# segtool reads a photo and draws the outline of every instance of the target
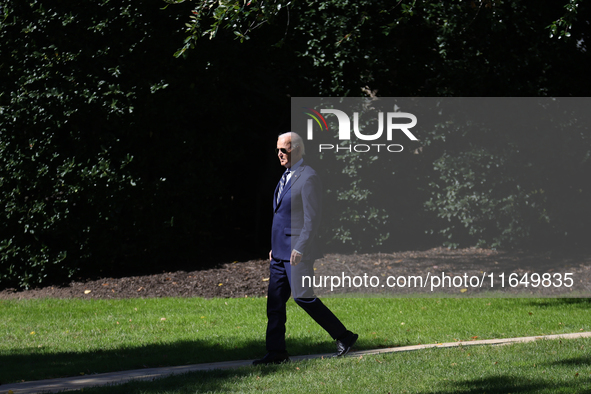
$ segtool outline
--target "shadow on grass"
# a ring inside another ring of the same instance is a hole
[[[21,349],[15,354],[0,354],[0,384],[34,380],[78,376],[82,375],[138,369],[234,360],[250,359],[264,355],[265,349],[264,341],[257,341],[245,342],[241,338],[234,349],[228,349],[228,345],[223,346],[207,341],[198,340],[159,344],[151,344],[143,346],[84,352],[50,353],[42,348]]]
[[[538,299],[532,300],[528,303],[532,306],[543,308],[555,307],[561,305],[577,305],[578,307],[588,309],[591,303],[591,298],[546,298],[544,299]]]
[[[280,391],[284,391],[285,387],[277,387],[278,382],[274,382],[272,385],[267,382],[257,382],[268,375],[273,375],[281,372],[279,371],[285,367],[277,365],[267,365],[269,366],[251,367],[245,367],[237,369],[202,371],[194,372],[156,380],[149,382],[130,382],[120,385],[84,389],[84,394],[131,394],[135,393],[152,394],[167,392],[168,393],[235,392],[244,386],[236,385],[243,383],[243,380],[254,376],[254,383],[248,386],[248,391],[257,392],[267,390]]]
[[[51,353],[43,348],[34,348],[20,349],[12,354],[0,353],[0,384],[4,384],[36,380],[69,377],[146,368],[176,366],[224,361],[251,360],[262,357],[266,353],[264,340],[246,342],[241,338],[232,349],[227,340],[224,346],[200,340],[148,345],[115,349],[83,352]],[[332,353],[336,350],[334,341],[327,336],[326,341],[312,342],[308,340],[288,338],[286,340],[288,350],[291,355],[303,355]],[[364,345],[361,341],[355,346],[355,350],[370,349],[370,342]],[[395,344],[391,346],[402,346]]]
[[[565,360],[556,361],[550,364],[551,365],[563,366],[574,367],[582,368],[591,366],[591,355],[588,356],[573,358]]]
[[[555,382],[548,379],[530,379],[512,376],[496,376],[477,379],[454,382],[444,382],[441,389],[433,391],[423,392],[419,394],[439,394],[450,393],[473,394],[501,394],[513,393],[530,394],[542,392],[591,394],[591,378],[583,378],[577,379],[570,382]]]
[[[85,389],[83,393],[100,394],[106,393],[113,394],[128,394],[140,393],[145,394],[176,393],[215,392],[232,392],[244,390],[251,392],[267,391],[272,392],[282,392],[293,389],[293,383],[284,386],[282,377],[286,373],[285,369],[291,367],[295,369],[298,363],[286,366],[277,366],[251,367],[228,370],[201,371],[148,382],[131,382],[124,385],[90,389]],[[529,378],[508,374],[504,376],[491,376],[482,378],[468,379],[453,381],[443,381],[439,380],[437,389],[426,391],[409,391],[418,394],[449,394],[453,393],[466,394],[502,394],[513,393],[532,394],[541,392],[550,393],[572,393],[591,394],[591,377],[573,377],[567,381],[555,381],[551,378],[545,378],[541,377]],[[397,389],[386,385],[376,391],[392,392],[409,392],[407,388],[412,387],[412,382],[402,381]],[[326,392],[364,392],[363,388],[354,384],[348,387],[340,385]],[[357,377],[350,374],[352,370],[347,370],[348,377],[354,380],[364,381],[365,377]],[[308,383],[304,376],[300,388],[301,392],[307,389]],[[266,376],[275,374],[278,378],[262,380]],[[377,387],[372,386],[372,392],[375,392]]]

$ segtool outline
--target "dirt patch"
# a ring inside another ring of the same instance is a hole
[[[429,294],[432,277],[448,276],[452,279],[459,276],[455,284],[468,282],[468,286],[451,286],[442,292],[450,295],[465,296],[477,295],[491,289],[499,290],[501,285],[500,274],[505,276],[505,291],[508,295],[553,296],[589,296],[591,292],[591,254],[585,251],[569,252],[504,252],[473,248],[450,250],[443,247],[427,250],[390,253],[339,255],[329,254],[315,262],[317,278],[335,276],[364,277],[376,277],[380,281],[378,286],[368,286],[333,289],[322,287],[317,288],[317,294],[325,296],[336,294],[363,292],[378,295],[411,295],[419,293]],[[27,290],[5,289],[0,292],[0,299],[61,298],[83,298],[94,299],[172,297],[218,297],[229,298],[258,297],[266,295],[269,273],[268,261],[262,260],[227,263],[212,269],[188,272],[183,271],[169,272],[153,275],[73,281],[67,286],[49,286]],[[388,287],[385,281],[390,277],[407,279],[412,276],[419,276],[430,285],[423,287],[415,285]],[[526,275],[530,280],[533,273],[540,274],[550,274],[550,286],[527,284],[522,280]],[[512,272],[521,283],[514,287],[509,286],[509,276]],[[572,286],[567,287],[564,281],[566,272],[572,275]],[[483,286],[473,286],[477,280],[469,281],[471,277],[478,277]],[[562,286],[557,286],[559,277],[563,280]]]

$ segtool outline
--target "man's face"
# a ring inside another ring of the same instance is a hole
[[[286,168],[290,168],[292,163],[291,162],[291,136],[282,136],[277,140],[278,157],[281,165]],[[285,150],[288,153],[282,153],[281,149]]]

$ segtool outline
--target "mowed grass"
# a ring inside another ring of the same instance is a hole
[[[60,300],[56,299],[9,301],[0,301],[0,383],[6,383],[141,368],[257,358],[265,354],[266,298],[225,299],[169,298],[164,299],[92,300]],[[323,300],[350,329],[360,334],[356,350],[420,344],[591,331],[590,299],[416,299],[349,298],[344,299],[327,299]],[[287,347],[292,355],[334,352],[334,341],[291,300],[288,304]]]
[[[466,346],[455,348],[444,348],[337,359],[317,359],[278,365],[190,373],[149,382],[132,382],[119,386],[85,389],[84,394],[164,394],[249,392],[264,393],[401,393],[427,394],[462,393],[466,394],[499,393],[544,393],[548,394],[565,393],[589,393],[591,385],[591,338],[583,339],[539,341],[531,343],[500,346]]]

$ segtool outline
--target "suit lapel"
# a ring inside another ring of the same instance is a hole
[[[289,186],[289,190],[300,178],[305,166],[305,164],[303,161],[302,163],[299,167],[292,175],[290,179]]]
[[[290,179],[285,186],[280,197],[277,203],[277,198],[274,198],[274,210],[276,211],[282,201],[284,197],[291,189],[294,183],[298,181],[301,177],[305,164],[303,161],[296,171],[291,175]],[[275,190],[274,197],[276,197],[279,187],[278,183]]]

